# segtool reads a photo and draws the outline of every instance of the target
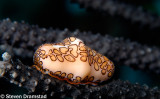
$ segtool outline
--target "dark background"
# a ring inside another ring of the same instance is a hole
[[[67,28],[72,31],[78,29],[83,32],[84,31],[90,31],[95,34],[99,33],[103,35],[107,34],[111,35],[115,37],[124,37],[125,39],[129,39],[132,41],[136,41],[142,44],[151,46],[155,46],[159,47],[160,45],[160,40],[159,38],[157,29],[152,29],[154,30],[147,28],[150,26],[141,25],[140,23],[132,22],[132,21],[128,19],[124,19],[123,17],[115,16],[109,15],[111,14],[97,12],[92,10],[84,9],[86,8],[81,8],[79,4],[75,3],[71,3],[70,0],[0,0],[0,20],[7,18],[9,18],[13,21],[17,21],[20,22],[23,20],[27,23],[33,25],[37,25],[40,27],[50,28],[51,27],[55,29],[58,28],[63,30],[63,29]],[[120,73],[119,75],[120,79],[124,80],[128,80],[133,83],[139,82],[141,85],[146,84],[152,87],[156,86],[160,86],[160,76],[153,73],[145,72],[146,71],[134,70],[132,69],[127,66],[118,66]],[[159,16],[160,14],[160,1],[158,0],[129,0],[131,1],[125,0],[116,0],[118,1],[135,6],[136,7],[141,6],[144,10],[148,11],[154,14],[152,15]],[[26,93],[27,91],[14,85],[9,83],[9,82],[4,79],[0,79],[1,85],[0,92],[7,93],[15,94]],[[4,86],[4,88],[1,87],[2,86]]]

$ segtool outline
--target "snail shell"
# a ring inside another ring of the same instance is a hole
[[[65,80],[70,83],[73,84],[94,84],[110,79],[114,72],[114,64],[106,57],[98,53],[85,45],[83,41],[77,38],[73,37],[69,37],[59,43],[45,44],[41,45],[36,51],[34,55],[34,62],[36,69],[42,72],[43,73],[48,74],[53,77],[57,78],[61,80]]]

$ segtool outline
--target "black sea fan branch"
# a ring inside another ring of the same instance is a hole
[[[131,66],[135,68],[148,70],[158,74],[160,74],[160,49],[157,47],[150,47],[146,45],[142,45],[136,42],[133,42],[129,40],[126,40],[122,38],[114,37],[107,35],[94,34],[90,32],[80,32],[77,30],[71,32],[67,29],[62,30],[56,29],[51,29],[40,28],[37,26],[32,25],[32,26],[25,23],[12,22],[8,19],[0,21],[0,49],[6,51],[7,51],[14,55],[19,57],[21,59],[27,58],[27,60],[29,59],[28,63],[32,64],[33,55],[35,51],[40,45],[49,42],[47,43],[52,43],[61,41],[66,38],[70,36],[75,36],[78,38],[82,39],[85,43],[85,44],[93,49],[94,49],[110,58],[113,62],[119,65],[126,65]]]
[[[29,94],[36,94],[47,95],[47,98],[51,97],[54,98],[62,98],[69,97],[83,99],[81,98],[94,99],[105,99],[107,98],[120,99],[124,98],[129,99],[134,98],[132,99],[139,98],[149,99],[153,98],[156,99],[160,98],[160,90],[155,87],[156,88],[150,88],[146,85],[144,85],[142,86],[136,83],[137,84],[132,84],[128,81],[115,80],[109,81],[104,84],[100,84],[96,86],[90,85],[73,85],[66,83],[68,82],[61,81],[50,76],[46,74],[43,74],[34,68],[30,66],[24,65],[20,60],[16,59],[15,59],[10,62],[0,61],[0,71],[5,71],[3,74],[0,72],[0,77],[4,77],[12,83],[13,83],[19,86],[27,89]]]
[[[105,14],[109,14],[109,15],[122,17],[127,20],[129,19],[130,20],[135,23],[139,23],[141,25],[145,26],[149,26],[151,30],[152,29],[156,29],[154,28],[158,29],[160,26],[160,17],[157,15],[150,13],[150,12],[143,9],[142,6],[137,6],[139,7],[130,4],[124,3],[126,2],[121,2],[118,0],[71,0],[71,1],[79,3],[82,7],[92,9],[96,11],[98,11]]]

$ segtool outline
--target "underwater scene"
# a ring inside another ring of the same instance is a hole
[[[160,35],[159,37],[160,29],[160,0],[88,0],[29,0],[25,1],[21,0],[1,0],[0,3],[0,99],[70,99],[160,99]]]

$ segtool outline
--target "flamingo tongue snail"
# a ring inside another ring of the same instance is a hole
[[[45,74],[48,74],[53,77],[57,78],[61,80],[66,80],[68,83],[73,84],[94,84],[110,79],[114,72],[114,64],[106,57],[98,53],[85,45],[82,40],[79,39],[74,37],[71,37],[64,39],[62,42],[58,43],[44,44],[39,47],[36,51],[34,55],[34,62],[36,69],[40,71]]]

